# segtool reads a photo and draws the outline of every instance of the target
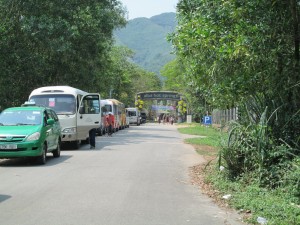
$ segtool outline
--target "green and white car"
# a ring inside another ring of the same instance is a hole
[[[60,138],[61,130],[60,124],[56,114],[53,110],[48,108],[28,105],[30,106],[14,107],[5,109],[0,115],[0,158],[15,158],[32,157],[36,158],[39,164],[46,164],[46,155],[48,152],[52,152],[54,157],[60,157],[60,152],[61,136]]]

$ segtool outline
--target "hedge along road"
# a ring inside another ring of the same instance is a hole
[[[174,125],[153,124],[149,123],[119,131],[111,137],[102,136],[96,138],[96,149],[90,150],[88,145],[82,145],[79,150],[62,150],[60,158],[54,158],[49,154],[47,158],[47,164],[43,166],[38,166],[27,160],[0,160],[0,224],[7,225],[98,225],[217,225],[225,224],[237,225],[242,223],[238,221],[238,215],[224,210],[213,204],[212,200],[201,194],[200,189],[190,184],[189,167],[201,162],[202,158],[198,155],[191,146],[183,143],[183,138]]]

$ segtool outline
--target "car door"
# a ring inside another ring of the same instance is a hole
[[[79,109],[77,115],[77,129],[78,139],[83,140],[85,140],[88,136],[90,130],[94,128],[98,128],[100,125],[101,118],[100,99],[100,95],[95,93],[91,94],[89,94],[84,96],[81,100]]]
[[[49,109],[48,108],[47,112],[50,118],[54,120],[55,121],[53,125],[52,126],[52,133],[53,137],[51,139],[52,143],[51,143],[53,148],[56,149],[59,139],[59,138],[61,134],[61,127],[59,121],[59,120],[56,114],[53,110]]]
[[[46,135],[45,139],[46,139],[48,151],[49,150],[53,149],[53,145],[54,139],[53,141],[54,136],[53,131],[53,125],[49,125],[47,122],[47,120],[51,118],[51,114],[45,110],[43,112],[43,117],[44,128]]]

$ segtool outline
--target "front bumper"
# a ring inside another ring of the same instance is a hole
[[[4,143],[0,143],[0,158],[9,158],[28,157],[34,157],[42,155],[43,149],[43,145],[36,141],[31,141],[33,142],[16,142]],[[15,145],[17,146],[16,150],[15,148],[9,149],[11,148],[6,149],[2,149],[7,146],[9,145]]]

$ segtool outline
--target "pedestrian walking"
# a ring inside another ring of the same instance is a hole
[[[172,126],[173,125],[174,119],[172,115],[170,118],[170,122]]]

